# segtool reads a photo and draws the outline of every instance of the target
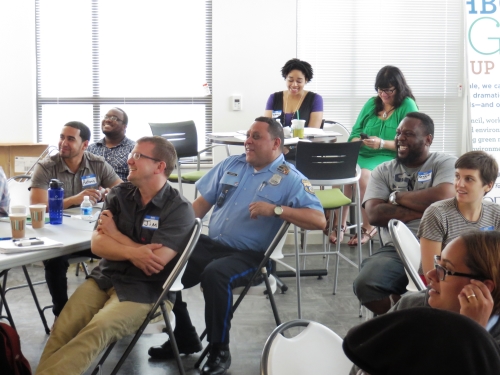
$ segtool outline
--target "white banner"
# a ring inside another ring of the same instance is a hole
[[[500,164],[500,0],[465,0],[466,22],[467,60],[469,103],[469,112],[472,146],[473,150],[482,150],[494,156]],[[492,191],[484,198],[500,203],[500,184],[498,179]]]

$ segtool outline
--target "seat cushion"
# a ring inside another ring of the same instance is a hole
[[[315,193],[322,205],[324,209],[332,209],[340,207],[347,205],[351,203],[351,199],[347,198],[341,191],[339,188],[335,188],[331,189],[321,190],[316,190]]]
[[[172,174],[168,177],[168,181],[174,182],[178,182],[178,175],[176,174]]]
[[[201,171],[197,171],[186,173],[187,174],[182,174],[182,178],[183,182],[192,183],[196,182],[197,181],[206,174],[206,173],[207,172],[199,170]]]

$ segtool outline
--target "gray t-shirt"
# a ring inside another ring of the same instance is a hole
[[[84,152],[81,165],[75,174],[71,171],[59,154],[48,157],[38,162],[35,168],[31,181],[31,187],[48,190],[50,180],[56,178],[64,183],[64,187],[65,198],[70,197],[78,194],[86,188],[92,188],[96,189],[100,186],[107,188],[111,187],[119,178],[111,166],[100,156],[95,155],[88,152]]]
[[[476,230],[487,231],[496,231],[500,230],[500,205],[484,200],[480,217],[478,221],[474,222],[465,219],[459,211],[456,204],[456,198],[450,198],[433,204],[424,212],[418,232],[417,236],[425,238],[429,240],[441,242],[443,248],[454,239],[467,232]]]
[[[418,168],[407,168],[396,159],[383,163],[373,170],[366,191],[363,204],[371,199],[380,199],[388,202],[389,195],[394,191],[413,191],[422,190],[436,186],[442,183],[453,183],[455,170],[454,166],[456,159],[455,157],[440,153],[431,153],[425,162]],[[382,240],[385,245],[392,243],[392,240],[386,227],[380,231]],[[416,236],[420,222],[420,219],[405,223]]]

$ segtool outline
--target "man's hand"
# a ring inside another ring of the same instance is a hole
[[[487,286],[483,282],[476,280],[471,280],[471,284],[466,285],[459,294],[458,296],[460,304],[460,314],[468,317],[474,320],[485,328],[492,313],[494,303],[492,296]]]
[[[101,214],[98,221],[98,225],[96,229],[98,231],[107,235],[111,237],[115,234],[120,233],[117,228],[116,225],[115,221],[113,220],[113,216],[112,212],[108,210],[104,210]]]
[[[131,262],[137,267],[143,271],[146,275],[151,276],[152,274],[156,274],[162,271],[165,265],[161,258],[154,254],[153,250],[156,250],[164,246],[161,244],[146,244],[134,250],[130,259]]]
[[[276,206],[276,205],[260,201],[258,202],[253,202],[249,205],[250,217],[253,219],[257,219],[259,215],[260,216],[265,216],[269,217],[275,215],[274,210]]]

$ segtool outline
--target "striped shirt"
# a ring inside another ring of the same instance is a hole
[[[464,218],[458,209],[455,197],[448,199],[436,202],[427,208],[422,218],[417,235],[418,238],[425,238],[432,241],[442,242],[442,249],[454,239],[465,233],[476,230],[486,231],[491,230],[500,230],[500,205],[494,203],[490,201],[483,200],[481,215],[478,221],[474,222],[468,220]]]

